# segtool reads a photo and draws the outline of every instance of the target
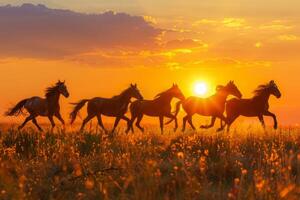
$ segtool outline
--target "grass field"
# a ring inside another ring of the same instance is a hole
[[[215,133],[214,130],[182,133],[174,133],[170,131],[163,135],[159,134],[158,128],[150,127],[146,133],[138,133],[126,135],[122,130],[113,135],[108,135],[99,131],[78,132],[74,131],[55,131],[55,133],[39,133],[30,128],[21,132],[11,129],[0,133],[0,199],[144,199],[221,199],[300,199],[300,130],[296,128],[286,128],[276,131],[270,130],[264,131],[257,128],[243,128],[226,133]]]

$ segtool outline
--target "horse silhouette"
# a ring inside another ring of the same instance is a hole
[[[192,116],[195,114],[206,116],[212,116],[211,123],[210,125],[202,125],[201,128],[205,128],[207,129],[213,127],[217,117],[226,122],[226,119],[223,114],[225,109],[225,104],[226,100],[229,95],[233,95],[241,99],[242,95],[232,80],[226,86],[218,85],[216,89],[216,94],[213,95],[207,98],[203,98],[192,96],[184,100],[177,103],[175,115],[176,117],[180,109],[181,103],[183,108],[187,115],[183,119],[183,126],[182,130],[184,133],[186,126],[187,121],[195,131],[195,127],[192,121]],[[224,128],[222,127],[217,131],[220,131]],[[171,119],[167,124],[172,122]]]
[[[161,133],[163,133],[163,121],[164,117],[167,117],[175,120],[175,126],[174,130],[175,132],[178,127],[178,125],[177,121],[176,116],[171,113],[171,101],[174,97],[179,99],[183,101],[185,97],[179,88],[177,84],[173,84],[171,88],[165,91],[160,93],[155,96],[155,99],[151,100],[138,100],[134,102],[130,105],[131,116],[132,116],[130,123],[126,131],[128,133],[131,128],[132,132],[134,132],[133,128],[133,124],[136,118],[137,119],[136,124],[136,125],[143,133],[144,129],[144,128],[140,126],[140,123],[143,117],[143,115],[146,115],[154,117],[159,117]]]
[[[60,120],[63,125],[65,125],[65,123],[60,113],[60,107],[59,102],[60,96],[61,94],[67,98],[69,97],[69,93],[65,84],[65,80],[64,82],[58,81],[55,85],[46,89],[46,93],[45,96],[47,98],[35,97],[25,99],[21,101],[14,107],[8,110],[5,114],[8,116],[17,116],[22,113],[23,107],[27,110],[30,115],[26,118],[22,125],[21,125],[17,128],[20,130],[25,126],[27,122],[32,121],[39,131],[42,131],[42,129],[38,124],[36,118],[36,117],[40,116],[44,116],[48,117],[51,123],[53,129],[55,127],[55,123],[53,119],[53,115],[54,116]]]
[[[85,125],[93,118],[97,115],[98,123],[103,130],[106,131],[102,121],[101,115],[103,115],[112,117],[116,117],[112,132],[114,132],[118,124],[121,119],[126,120],[129,127],[130,119],[125,116],[126,111],[127,112],[128,108],[131,98],[142,99],[143,98],[138,89],[136,83],[135,85],[131,84],[129,87],[118,95],[111,98],[105,98],[97,97],[90,99],[83,99],[77,103],[73,103],[75,106],[73,110],[70,115],[71,121],[71,125],[75,121],[77,114],[82,107],[88,102],[87,109],[88,116],[84,119],[80,130],[83,131]]]
[[[227,131],[229,131],[231,125],[235,120],[235,119],[241,115],[243,116],[250,117],[258,117],[263,127],[265,127],[264,119],[263,116],[270,116],[273,118],[274,122],[274,129],[277,129],[277,120],[275,114],[271,113],[269,110],[269,104],[268,102],[270,95],[274,95],[275,97],[280,98],[281,96],[281,92],[280,92],[278,87],[272,79],[269,83],[262,85],[258,86],[258,87],[254,92],[254,97],[253,97],[249,99],[236,99],[236,98],[229,100],[226,104],[227,126]]]

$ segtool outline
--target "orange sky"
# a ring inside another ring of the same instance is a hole
[[[76,101],[81,98],[100,96],[107,97],[117,94],[132,82],[136,82],[144,97],[148,99],[153,98],[157,93],[170,87],[173,82],[177,82],[187,97],[193,95],[192,86],[197,81],[205,81],[209,86],[209,96],[217,84],[224,84],[230,80],[234,80],[245,97],[252,97],[251,93],[258,84],[265,83],[272,79],[276,81],[283,95],[281,99],[270,98],[271,110],[278,114],[278,119],[281,124],[294,125],[300,122],[300,85],[298,81],[300,59],[298,55],[300,51],[300,15],[295,8],[300,6],[299,1],[290,1],[288,6],[280,1],[257,1],[255,9],[253,1],[243,0],[234,0],[226,1],[213,0],[208,3],[202,3],[194,0],[182,6],[182,1],[173,1],[172,5],[158,1],[134,1],[128,0],[121,4],[114,0],[109,3],[90,1],[66,1],[29,1],[33,3],[40,2],[51,8],[64,9],[87,13],[100,13],[98,17],[92,18],[85,14],[76,14],[76,20],[72,21],[74,13],[61,12],[53,11],[53,15],[47,17],[46,22],[24,18],[26,26],[19,22],[19,17],[29,12],[38,13],[50,8],[30,6],[19,9],[1,8],[0,13],[5,16],[0,18],[0,28],[7,31],[0,34],[0,73],[1,85],[0,112],[2,113],[12,104],[23,98],[38,95],[43,95],[43,89],[58,79],[66,80],[71,96],[68,100],[62,99],[64,113],[69,112],[70,106],[66,103]],[[65,14],[70,20],[61,21],[57,24],[57,18],[61,13]],[[20,1],[3,1],[0,6],[5,4],[20,5]],[[120,15],[113,13],[103,14],[107,9],[128,14]],[[1,121],[15,121],[1,117]],[[39,20],[46,16],[39,16]],[[138,19],[134,16],[143,16]]]

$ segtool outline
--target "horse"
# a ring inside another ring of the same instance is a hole
[[[136,125],[143,133],[145,128],[141,127],[140,123],[143,117],[143,115],[146,115],[159,118],[161,132],[163,135],[163,123],[164,117],[167,117],[175,120],[175,126],[174,130],[175,132],[178,127],[178,125],[176,117],[171,113],[171,101],[173,98],[177,98],[181,100],[184,100],[185,98],[183,94],[179,88],[177,84],[173,84],[172,87],[167,90],[156,95],[154,99],[152,100],[138,100],[134,102],[130,105],[130,109],[132,118],[131,117],[130,125],[127,129],[126,132],[127,134],[130,130],[134,132],[133,128],[133,124],[136,118],[137,118]]]
[[[258,117],[258,118],[264,128],[265,126],[264,120],[263,116],[270,116],[273,118],[274,124],[274,129],[277,129],[277,122],[276,115],[270,112],[269,109],[269,105],[268,101],[270,96],[273,95],[277,98],[281,98],[281,93],[278,87],[274,81],[275,80],[271,80],[270,82],[266,84],[261,85],[260,84],[254,92],[254,96],[252,98],[248,99],[237,99],[235,98],[230,100],[226,103],[227,125],[227,131],[229,131],[231,125],[235,120],[237,118],[240,116],[253,117]]]
[[[65,126],[65,122],[60,113],[60,107],[59,103],[60,95],[62,95],[67,98],[69,97],[69,93],[64,81],[58,81],[55,85],[50,87],[46,88],[45,96],[46,98],[37,97],[37,96],[25,99],[21,101],[15,106],[7,111],[5,114],[7,116],[17,116],[23,113],[24,107],[30,115],[26,118],[22,125],[17,128],[20,130],[25,126],[27,122],[32,121],[34,125],[38,128],[39,131],[44,131],[37,122],[36,117],[41,116],[48,117],[52,125],[52,129],[56,126],[52,116],[54,116]]]
[[[127,113],[129,103],[131,102],[131,98],[135,98],[141,100],[143,99],[143,97],[138,89],[136,84],[130,84],[130,86],[118,95],[114,96],[111,98],[107,98],[97,97],[90,99],[84,99],[76,103],[71,103],[75,106],[73,110],[70,114],[71,124],[73,124],[80,109],[88,102],[87,107],[87,111],[88,115],[83,121],[82,125],[80,129],[82,131],[84,130],[84,126],[92,119],[97,116],[99,126],[106,132],[107,132],[103,124],[102,120],[101,115],[103,115],[116,118],[113,127],[112,132],[114,132],[119,123],[120,119],[126,120],[128,125],[130,123],[130,119],[125,116],[126,111]]]
[[[206,116],[212,116],[211,123],[210,125],[203,125],[199,127],[207,129],[213,127],[215,122],[216,118],[220,118],[222,120],[226,122],[226,119],[223,114],[225,110],[225,104],[226,100],[229,95],[233,95],[239,98],[243,97],[241,93],[233,81],[229,81],[226,86],[218,85],[216,88],[216,94],[213,95],[207,98],[203,98],[192,96],[188,98],[183,101],[179,101],[176,105],[175,117],[177,115],[180,109],[181,103],[183,108],[187,115],[183,119],[183,126],[182,130],[184,133],[186,126],[186,122],[188,122],[194,131],[196,129],[192,121],[192,116],[195,114]],[[223,130],[223,126],[217,130],[218,131]],[[171,119],[167,124],[171,123]]]

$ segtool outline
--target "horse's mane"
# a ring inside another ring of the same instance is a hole
[[[260,85],[253,91],[254,95],[255,96],[259,96],[263,93],[268,89],[269,89],[270,85],[269,82],[268,84],[264,84]]]
[[[118,95],[113,96],[112,98],[115,98],[113,99],[123,96],[130,88],[131,87],[128,88],[124,90]]]
[[[155,96],[155,100],[156,99],[168,93],[170,89],[168,89],[164,91],[159,93]]]
[[[57,92],[59,85],[60,84],[56,84],[56,85],[48,87],[47,89],[46,87],[45,94],[45,95],[47,98],[52,96]]]

